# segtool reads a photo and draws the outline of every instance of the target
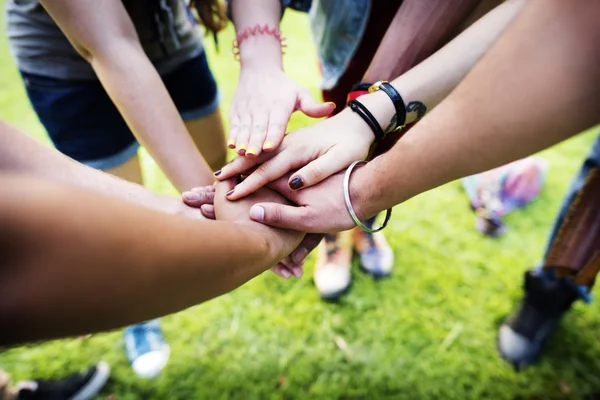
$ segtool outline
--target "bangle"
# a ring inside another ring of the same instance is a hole
[[[280,42],[280,46],[283,54],[285,54],[284,49],[288,46],[283,42],[287,39],[281,36],[282,32],[276,27],[270,27],[267,25],[262,26],[258,24],[253,27],[248,27],[238,34],[233,41],[233,54],[235,59],[239,61],[240,59],[240,45],[247,39],[251,36],[266,35],[272,36]]]
[[[376,141],[380,141],[385,138],[386,134],[381,127],[376,119],[368,109],[361,103],[355,99],[349,102],[348,105],[350,109],[360,116],[369,126],[375,135]]]
[[[376,91],[381,90],[387,94],[390,98],[393,103],[396,112],[397,120],[396,124],[386,133],[398,131],[405,127],[407,110],[403,99],[397,90],[390,84],[386,81],[382,80],[375,83],[368,88],[369,93],[372,93]]]
[[[349,190],[350,175],[354,168],[358,165],[364,165],[368,163],[365,161],[359,160],[352,163],[347,169],[345,173],[343,184],[343,188],[345,201],[347,210],[356,226],[362,230],[366,232],[373,233],[380,231],[386,227],[391,217],[392,212],[391,208],[386,211],[385,219],[380,228],[374,229],[368,227],[363,223],[359,219],[355,212],[351,202]]]

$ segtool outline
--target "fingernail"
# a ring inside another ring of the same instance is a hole
[[[302,178],[298,176],[297,176],[290,180],[289,184],[290,188],[296,190],[301,188],[304,184]]]
[[[298,264],[302,263],[308,254],[308,250],[305,248],[300,248],[293,252],[292,256],[292,260],[296,263]]]
[[[231,139],[229,139],[227,143],[227,146],[232,149],[235,148],[235,141]]]
[[[251,147],[247,150],[246,154],[249,155],[255,155],[257,154],[257,150],[256,147]]]
[[[263,222],[264,220],[264,216],[265,212],[264,208],[260,206],[254,205],[250,210],[250,217],[255,221],[259,222]]]
[[[214,176],[219,176],[222,172],[222,170],[218,170],[214,172]]]
[[[231,189],[233,190],[228,191],[225,196],[227,197],[231,196],[234,192],[235,189]]]
[[[303,269],[300,267],[293,267],[292,270],[293,275],[297,278],[300,278],[303,274]]]
[[[272,148],[273,147],[273,143],[270,141],[266,141],[263,146],[263,149],[268,150]]]
[[[188,191],[183,193],[182,196],[186,201],[195,201],[200,200],[200,194],[196,192],[192,192]]]
[[[335,104],[337,103],[333,102],[329,101],[331,102],[327,102],[324,104],[333,105],[334,109],[338,106]]]
[[[281,275],[285,278],[287,279],[287,278],[291,277],[291,272],[288,270],[284,268],[283,267],[280,271]]]

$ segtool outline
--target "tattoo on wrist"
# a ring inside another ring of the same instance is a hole
[[[407,114],[414,112],[417,114],[415,121],[420,119],[425,115],[427,111],[427,107],[423,103],[419,101],[412,101],[407,104],[406,109]],[[385,127],[384,132],[388,133],[393,131],[397,128],[397,124],[398,120],[397,114],[394,114],[387,126]]]
[[[392,131],[396,128],[397,122],[397,114],[394,114],[389,123],[385,128],[384,131],[385,132],[387,133]]]
[[[422,118],[425,114],[427,112],[427,108],[422,102],[418,101],[412,101],[414,102],[409,102],[406,107],[407,113],[416,112],[417,116],[416,120],[418,120]]]

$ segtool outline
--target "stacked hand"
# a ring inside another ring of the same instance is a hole
[[[272,228],[258,224],[250,219],[250,209],[255,203],[264,202],[271,204],[289,204],[284,197],[274,191],[267,188],[262,188],[255,193],[237,202],[231,202],[225,198],[225,193],[235,186],[235,180],[231,179],[219,183],[214,186],[195,188],[183,194],[183,199],[186,204],[193,207],[199,207],[206,218],[233,221],[239,223],[247,223],[256,225],[257,230],[264,229],[273,252],[274,263],[281,259],[271,270],[286,279],[292,276],[301,277],[303,272],[302,267],[305,256],[321,241],[321,235],[306,235],[296,231]],[[298,246],[302,238],[302,243]]]
[[[370,147],[374,140],[374,135],[362,119],[349,110],[346,110],[336,116],[309,127],[298,130],[287,135],[278,149],[274,152],[264,153],[256,158],[238,157],[216,174],[217,179],[224,180],[258,167],[226,197],[231,200],[237,200],[282,177],[295,169],[300,169],[289,177],[288,181],[290,188],[295,190],[312,186],[347,167],[354,161],[366,158]]]
[[[282,70],[277,68],[261,68],[260,70],[247,67],[242,70],[239,83],[230,110],[230,129],[228,147],[236,150],[239,155],[254,158],[260,155],[262,151],[268,152],[274,150],[280,145],[285,133],[288,122],[292,113],[298,110],[311,117],[318,118],[329,115],[336,108],[333,103],[319,104],[310,94],[308,90],[302,87],[286,76]]]

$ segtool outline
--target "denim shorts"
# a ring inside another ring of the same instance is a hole
[[[122,164],[136,154],[139,145],[135,138],[99,81],[71,81],[57,79],[21,72],[29,99],[40,120],[57,149],[68,156],[89,166],[99,169],[108,169]],[[203,117],[217,110],[219,103],[217,85],[208,65],[205,52],[185,62],[172,72],[163,76],[162,79],[182,118],[187,121]]]

